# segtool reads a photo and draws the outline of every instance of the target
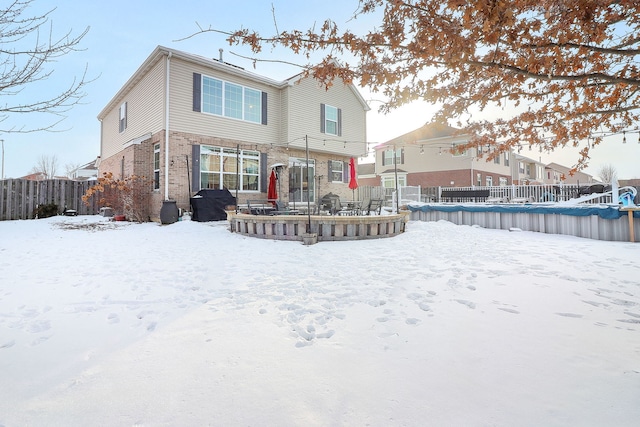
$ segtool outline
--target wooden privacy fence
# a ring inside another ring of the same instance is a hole
[[[62,214],[65,208],[76,211],[80,215],[92,215],[98,211],[95,201],[91,206],[87,206],[82,202],[82,197],[86,192],[88,188],[96,183],[92,181],[76,181],[56,179],[37,181],[21,179],[6,179],[0,181],[0,220],[34,219],[36,215],[36,210],[39,205],[54,204],[58,205],[58,213]]]

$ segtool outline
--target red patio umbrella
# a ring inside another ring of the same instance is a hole
[[[358,184],[356,178],[356,170],[355,161],[353,157],[350,160],[349,167],[350,179],[348,184],[349,188],[353,190],[354,195],[353,197],[355,201],[355,189],[358,188]]]
[[[272,202],[273,205],[276,206],[276,202],[278,198],[277,190],[276,185],[276,175],[275,170],[272,169],[271,172],[269,179],[268,185],[267,196],[268,201]]]

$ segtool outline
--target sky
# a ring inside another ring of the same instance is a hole
[[[7,426],[373,426],[618,426],[638,426],[640,409],[640,244],[609,242],[559,235],[455,225],[446,221],[431,222],[409,221],[405,233],[392,238],[328,242],[307,246],[297,241],[275,241],[229,233],[227,221],[204,223],[184,219],[170,225],[113,222],[97,215],[0,222],[0,425]]]
[[[342,27],[359,33],[370,29],[376,24],[370,19],[350,19],[358,4],[357,0],[329,0],[322,2],[300,2],[296,0],[249,1],[239,0],[234,2],[185,0],[180,2],[166,1],[109,1],[35,0],[24,16],[32,16],[55,8],[50,17],[54,35],[62,35],[71,30],[73,34],[79,34],[89,26],[89,32],[78,46],[81,50],[60,58],[51,68],[53,72],[45,83],[14,96],[18,103],[28,102],[31,95],[65,89],[87,69],[87,79],[92,81],[86,88],[86,95],[82,102],[66,114],[66,119],[56,127],[57,132],[7,133],[0,135],[4,141],[5,177],[19,177],[28,174],[42,156],[57,158],[58,175],[64,175],[68,166],[77,166],[93,161],[100,153],[100,126],[96,116],[156,47],[160,45],[214,58],[218,57],[220,48],[224,49],[225,60],[274,79],[282,80],[295,74],[300,70],[288,65],[259,62],[254,70],[252,62],[232,54],[251,56],[249,49],[239,46],[230,47],[221,34],[207,33],[184,39],[200,30],[198,26],[229,30],[244,28],[255,29],[266,35],[274,34],[273,7],[279,29],[308,29],[330,17]],[[412,104],[385,115],[378,113],[380,95],[371,93],[365,88],[360,88],[364,98],[370,101],[371,110],[367,118],[368,142],[380,143],[416,129],[430,120],[435,110],[433,106],[422,102]],[[640,178],[640,145],[635,134],[623,145],[621,136],[607,138],[604,145],[593,153],[588,173],[596,175],[603,165],[614,165],[620,178]],[[551,155],[524,150],[522,154],[533,159],[573,166],[578,158],[575,150],[566,149]],[[22,115],[2,125],[38,127],[52,123],[52,119]],[[296,63],[305,62],[283,49],[265,50],[261,58],[291,61]]]

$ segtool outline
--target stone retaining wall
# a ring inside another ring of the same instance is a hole
[[[409,216],[409,212],[391,215],[355,216],[303,215],[278,215],[274,216],[262,215],[254,215],[229,212],[228,217],[231,232],[255,237],[279,240],[286,240],[303,241],[303,234],[313,233],[317,235],[317,241],[330,241],[353,240],[392,237],[404,232]],[[310,231],[307,230],[309,223],[309,217],[311,225]]]

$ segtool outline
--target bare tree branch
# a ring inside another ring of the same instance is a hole
[[[55,131],[70,109],[79,104],[85,95],[85,87],[92,81],[87,79],[87,70],[86,66],[80,77],[72,77],[68,85],[60,91],[51,95],[39,95],[48,91],[39,92],[32,88],[38,84],[44,84],[53,74],[55,69],[52,64],[69,53],[81,50],[79,44],[89,31],[88,27],[75,37],[70,30],[61,36],[55,36],[53,25],[50,20],[53,9],[41,15],[29,16],[29,7],[33,0],[14,0],[9,6],[0,10],[0,123],[8,123],[10,118],[17,118],[11,122],[20,121],[16,116],[36,113],[52,115],[56,118],[47,124],[37,126],[15,125],[0,127],[1,133],[25,133],[44,130]]]

